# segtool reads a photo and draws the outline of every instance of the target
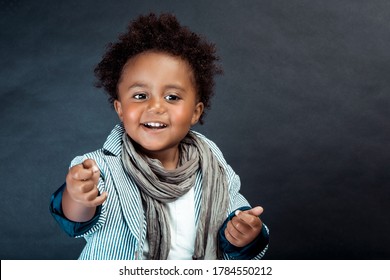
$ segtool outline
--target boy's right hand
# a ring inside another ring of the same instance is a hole
[[[107,197],[107,193],[103,192],[99,197],[99,191],[97,187],[100,175],[100,171],[95,161],[91,159],[86,159],[83,163],[71,167],[66,177],[66,188],[69,195],[71,199],[87,207],[96,207],[100,205],[105,201]]]

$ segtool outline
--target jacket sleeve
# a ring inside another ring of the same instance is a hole
[[[74,237],[80,236],[84,234],[90,230],[97,222],[99,218],[101,211],[101,205],[98,207],[94,216],[90,221],[84,222],[75,222],[67,219],[63,213],[62,208],[62,204],[61,204],[63,192],[66,186],[65,182],[51,197],[50,205],[49,209],[51,214],[56,221],[59,225],[69,236]]]

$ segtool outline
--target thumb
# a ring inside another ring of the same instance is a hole
[[[263,213],[264,209],[260,206],[257,206],[253,208],[245,211],[242,211],[248,214],[254,215],[255,216],[259,216]]]

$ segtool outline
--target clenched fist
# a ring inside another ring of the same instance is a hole
[[[78,222],[84,222],[89,220],[94,216],[97,206],[101,205],[107,198],[107,193],[103,192],[99,197],[99,192],[97,186],[100,175],[99,169],[95,161],[91,159],[87,159],[81,164],[76,165],[71,168],[70,169],[66,177],[66,188],[63,195],[62,206],[64,214],[69,219]]]
[[[225,236],[229,242],[233,245],[237,247],[243,247],[247,245],[253,241],[260,233],[262,228],[262,221],[258,216],[262,214],[264,208],[258,206],[249,210],[243,211],[236,211],[236,215],[229,221],[225,230]]]

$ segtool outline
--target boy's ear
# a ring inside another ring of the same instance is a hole
[[[204,104],[201,102],[200,102],[196,104],[192,119],[191,124],[191,125],[195,125],[199,120],[203,112],[204,108]]]
[[[123,112],[122,110],[120,101],[116,100],[114,100],[114,107],[117,114],[120,120],[123,121]]]

